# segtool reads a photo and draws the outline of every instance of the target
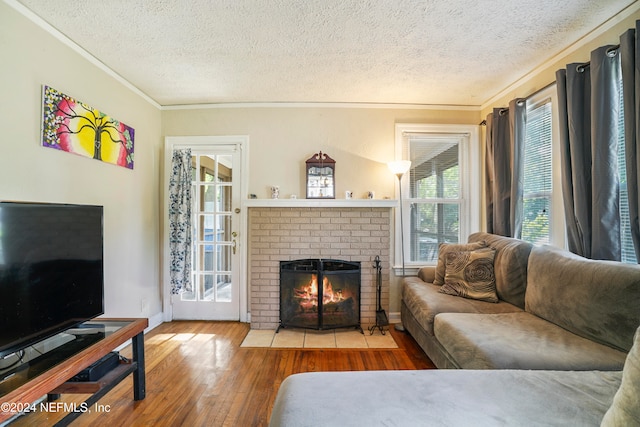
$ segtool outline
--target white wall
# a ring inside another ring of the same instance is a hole
[[[264,107],[259,106],[239,108],[227,107],[180,109],[169,109],[162,112],[163,136],[230,135],[250,135],[248,170],[242,172],[249,177],[248,193],[254,193],[260,198],[270,198],[269,185],[279,185],[281,197],[286,198],[293,194],[305,198],[305,160],[320,150],[330,155],[336,162],[336,198],[344,198],[344,190],[352,190],[355,198],[362,198],[365,191],[374,190],[377,198],[389,197],[394,198],[398,179],[388,170],[386,163],[394,159],[395,149],[395,123],[467,124],[478,125],[480,118],[478,109],[407,109],[340,107],[322,107],[312,106]],[[399,281],[392,276],[390,284],[390,313],[400,313],[400,296]]]
[[[393,197],[397,180],[388,170],[386,163],[394,159],[395,123],[478,124],[480,120],[479,111],[472,109],[407,109],[303,106],[294,107],[263,107],[228,108],[222,107],[164,110],[162,119],[164,136],[203,135],[250,135],[249,178],[249,193],[256,194],[260,198],[270,198],[270,185],[279,185],[281,197],[286,198],[293,194],[305,198],[305,161],[320,150],[336,160],[336,198],[344,198],[345,189],[353,191],[355,198],[362,198],[367,190],[375,190],[376,198]]]
[[[161,157],[160,110],[22,15],[4,2],[0,2],[0,128],[3,134],[0,140],[0,200],[11,200],[95,204],[104,206],[105,303],[106,315],[113,317],[151,317],[161,312],[159,276],[159,164]],[[135,128],[135,167],[131,170],[40,146],[41,110],[41,88],[44,83]]]

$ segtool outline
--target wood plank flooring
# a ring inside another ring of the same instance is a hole
[[[426,369],[435,368],[432,363],[408,334],[390,329],[399,349],[297,349],[241,348],[241,344],[249,329],[249,324],[234,322],[181,321],[162,324],[145,336],[146,378],[146,399],[134,403],[131,377],[127,378],[99,401],[100,408],[93,407],[73,422],[71,426],[234,426],[267,426],[274,400],[281,382],[289,375],[300,372]],[[56,413],[35,412],[17,420],[11,426],[49,426],[64,416],[66,412]],[[59,401],[65,403],[81,402],[86,396],[63,395]],[[131,350],[129,346],[120,352],[126,357],[131,357]]]

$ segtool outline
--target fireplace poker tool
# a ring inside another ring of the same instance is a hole
[[[377,298],[376,323],[369,328],[370,335],[372,335],[377,327],[383,336],[385,335],[385,331],[383,327],[389,325],[388,319],[385,311],[382,307],[381,302],[382,274],[382,269],[379,255],[376,255],[373,267],[376,269],[377,293]]]

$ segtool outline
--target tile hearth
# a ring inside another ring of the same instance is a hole
[[[275,330],[263,330],[251,329],[240,347],[250,347],[293,348],[338,348],[347,349],[360,348],[364,349],[369,348],[399,348],[388,331],[384,336],[377,329],[372,336],[367,330],[363,333],[357,330],[339,330],[323,331],[296,329],[281,329],[276,335]]]

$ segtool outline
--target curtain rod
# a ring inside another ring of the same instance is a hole
[[[619,43],[618,45],[612,46],[606,50],[606,52],[607,56],[614,57],[617,52],[617,51],[620,47]],[[576,68],[578,72],[583,72],[585,68],[589,67],[590,65],[590,61],[587,61],[577,66],[577,68]]]
[[[557,82],[553,81],[552,82],[537,90],[525,97],[519,99],[525,100],[525,101],[543,91],[547,89]],[[606,51],[607,56],[614,56],[619,48],[620,48],[620,44],[609,47]],[[584,71],[584,69],[590,66],[590,61],[578,65],[577,70],[580,72]],[[479,123],[480,126],[486,126],[486,119]],[[507,110],[507,107],[500,110],[501,113]]]
[[[519,103],[525,101],[534,96],[556,84],[556,83],[557,82],[553,81],[531,93],[527,96],[522,98],[517,98]],[[483,120],[478,124],[481,126],[485,126],[486,124],[486,120],[487,119]],[[501,108],[500,113],[506,112],[509,108]]]

